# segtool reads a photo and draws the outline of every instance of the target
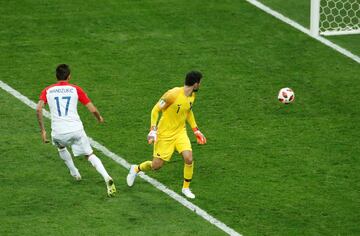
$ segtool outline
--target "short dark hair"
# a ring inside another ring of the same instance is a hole
[[[202,76],[201,72],[197,71],[191,71],[186,74],[185,83],[185,85],[190,86],[194,85],[196,83],[200,83],[200,81],[202,77]]]
[[[70,74],[70,67],[66,64],[61,64],[57,66],[56,70],[56,74],[57,80],[66,80]]]

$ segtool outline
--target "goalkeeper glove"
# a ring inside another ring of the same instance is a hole
[[[154,142],[154,144],[157,140],[157,131],[156,126],[152,126],[154,127],[151,127],[149,134],[147,136],[148,143],[150,144]]]
[[[206,138],[200,131],[196,126],[195,128],[193,128],[194,133],[197,139],[197,143],[200,144],[206,144],[206,140],[207,142]]]

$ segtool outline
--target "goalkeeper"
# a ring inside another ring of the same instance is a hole
[[[139,165],[132,165],[127,176],[127,185],[132,186],[137,175],[140,171],[157,170],[161,168],[165,161],[170,161],[172,155],[175,149],[182,155],[184,162],[184,178],[182,192],[188,198],[194,199],[195,195],[191,191],[189,187],[193,176],[194,163],[193,158],[191,144],[187,134],[185,120],[189,123],[196,136],[198,144],[206,144],[206,137],[201,133],[197,127],[192,109],[195,98],[195,93],[199,88],[202,75],[199,71],[192,71],[186,74],[185,83],[184,87],[176,87],[167,91],[153,108],[151,114],[151,126],[150,131],[147,137],[149,144],[154,143],[153,154],[153,160],[144,162]],[[158,125],[159,112],[163,112]]]

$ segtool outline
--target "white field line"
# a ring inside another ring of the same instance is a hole
[[[330,47],[344,55],[350,58],[358,63],[360,63],[360,57],[343,48],[327,39],[320,36],[315,36],[311,34],[309,29],[308,29],[296,22],[278,12],[263,4],[256,0],[246,0],[246,1],[260,9],[280,20],[288,24],[306,34],[313,38]]]
[[[170,189],[158,181],[150,177],[143,173],[140,173],[139,176],[159,190],[163,192],[175,200],[204,219],[217,227],[229,235],[234,236],[242,236],[234,230],[212,216],[205,211]],[[107,149],[106,147],[89,137],[90,142],[92,146],[128,170],[130,168],[130,164],[126,160],[114,153]],[[31,100],[0,80],[0,88],[1,88],[21,101],[33,109],[36,109],[36,103]],[[43,113],[45,117],[50,118],[50,113],[43,108]]]

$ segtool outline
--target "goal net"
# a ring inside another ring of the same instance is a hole
[[[333,35],[356,34],[360,34],[360,0],[311,0],[311,30],[312,34],[317,35],[319,34],[324,35]]]

